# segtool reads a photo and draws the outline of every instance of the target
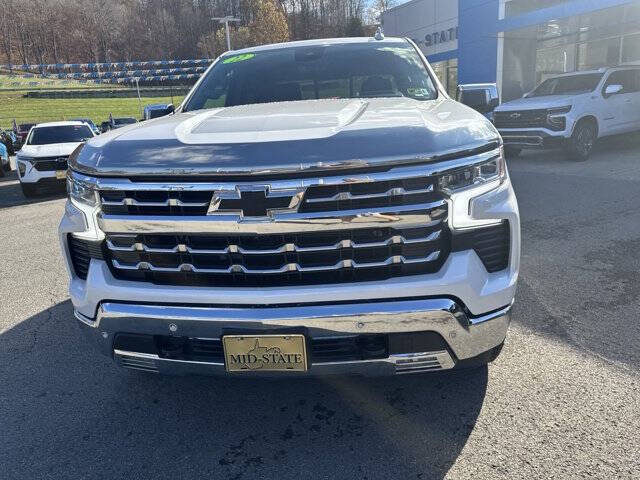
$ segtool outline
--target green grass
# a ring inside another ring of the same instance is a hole
[[[131,116],[140,119],[142,115],[140,105],[163,103],[173,103],[177,106],[183,99],[184,95],[142,97],[141,102],[136,98],[110,98],[106,97],[86,98],[28,98],[23,95],[30,91],[72,89],[111,90],[123,88],[121,85],[89,82],[84,83],[72,80],[51,80],[39,78],[31,79],[5,75],[0,75],[0,128],[11,128],[14,119],[19,123],[36,123],[48,121],[66,120],[73,118],[90,118],[97,124],[108,119],[110,112],[114,116]],[[35,80],[40,83],[34,85]]]
[[[131,116],[140,119],[142,115],[138,98],[94,98],[58,99],[23,98],[21,94],[13,95],[0,91],[0,125],[4,128],[10,128],[15,117],[17,123],[28,123],[63,120],[74,118],[90,118],[97,124],[108,119],[110,112],[114,117]],[[172,97],[142,97],[141,105],[161,103],[172,103]],[[173,103],[177,106],[182,100],[184,96],[173,96]]]

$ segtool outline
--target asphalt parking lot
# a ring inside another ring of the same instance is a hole
[[[528,152],[508,163],[522,214],[523,250],[521,274],[512,327],[501,357],[487,369],[388,379],[331,378],[299,381],[249,381],[240,379],[170,378],[123,371],[83,343],[73,317],[55,230],[65,203],[59,194],[26,203],[13,172],[0,182],[0,479],[121,478],[435,479],[640,478],[640,137],[602,141],[592,159],[584,163],[570,163],[554,152]]]

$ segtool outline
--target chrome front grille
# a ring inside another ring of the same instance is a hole
[[[367,172],[287,179],[257,179],[251,176],[250,181],[226,181],[224,176],[209,179],[195,176],[180,180],[109,178],[93,178],[74,173],[83,181],[92,183],[99,194],[100,210],[97,216],[98,227],[105,233],[104,256],[115,278],[166,285],[222,286],[266,286],[374,281],[401,276],[434,273],[441,268],[451,252],[452,237],[448,227],[448,201],[437,185],[438,173],[465,165],[485,162],[500,154],[497,149],[469,157],[436,164],[411,165]]]
[[[201,285],[220,286],[231,285],[258,286],[318,283],[381,279],[396,275],[434,272],[438,270],[449,253],[449,234],[445,224],[447,209],[440,209],[440,213],[432,212],[433,220],[425,227],[400,230],[390,228],[356,229],[347,231],[287,234],[239,235],[172,235],[166,234],[108,235],[105,240],[107,255],[115,276],[122,279],[145,280],[160,284]]]
[[[280,190],[272,189],[267,186],[232,186],[226,185],[224,189],[215,189],[203,184],[191,189],[175,191],[169,190],[109,190],[100,192],[103,213],[109,215],[127,215],[132,216],[155,215],[161,216],[236,215],[247,217],[267,216],[271,213],[320,212],[340,211],[367,208],[379,208],[423,203],[433,201],[435,187],[432,177],[403,178],[383,181],[368,181],[349,183],[338,185],[318,185]]]
[[[67,157],[65,156],[60,156],[58,157],[54,157],[38,158],[34,160],[34,168],[39,171],[50,171],[67,170],[68,166]]]

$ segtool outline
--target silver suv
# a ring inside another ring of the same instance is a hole
[[[521,99],[505,103],[494,110],[494,122],[503,138],[508,156],[517,156],[523,148],[563,147],[568,157],[575,160],[587,160],[598,138],[640,130],[640,66],[627,66],[566,74],[547,79]]]
[[[68,180],[69,198],[59,232],[71,279],[70,292],[76,316],[90,342],[123,367],[165,373],[318,375],[332,373],[390,374],[422,372],[484,364],[498,356],[507,332],[520,261],[520,233],[518,208],[504,160],[498,132],[484,116],[449,98],[418,48],[407,39],[352,38],[271,45],[226,53],[211,66],[174,114],[118,129],[91,140],[71,156]]]

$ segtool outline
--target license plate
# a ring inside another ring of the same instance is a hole
[[[57,171],[56,172],[56,179],[65,179],[67,175],[67,171],[65,170],[59,170]]]
[[[231,372],[264,371],[307,371],[307,361],[305,336],[297,334],[295,335],[261,335],[257,336],[231,335],[223,336],[223,343],[226,371]]]

